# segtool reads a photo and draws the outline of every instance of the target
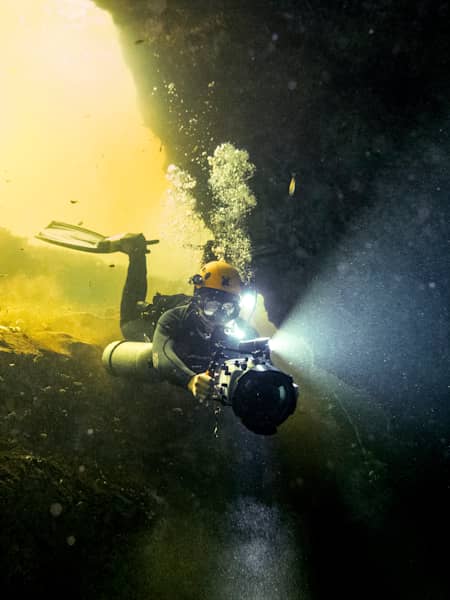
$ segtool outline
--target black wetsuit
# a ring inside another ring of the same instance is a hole
[[[184,387],[195,374],[206,371],[219,343],[229,349],[237,348],[238,338],[230,334],[231,330],[219,325],[210,333],[200,315],[194,301],[185,305],[176,307],[165,312],[158,321],[153,337],[153,364],[163,379]],[[142,253],[134,253],[131,257],[121,302],[120,322],[122,333],[126,339],[137,341],[149,341],[153,327],[141,317],[137,303],[145,300],[147,289],[146,255]],[[243,340],[258,337],[257,331],[248,325],[244,320],[236,318],[233,324],[240,330]],[[233,351],[227,350],[227,357],[233,357]]]
[[[218,325],[210,332],[208,331],[198,314],[198,310],[194,303],[174,308],[169,310],[162,315],[158,322],[153,339],[153,363],[163,378],[185,387],[194,374],[206,371],[219,344],[225,348],[224,353],[227,358],[237,356],[233,349],[237,350],[239,339],[231,334],[237,330]],[[239,329],[242,338],[249,339],[258,337],[257,332],[241,319],[237,318],[234,322],[235,327]]]

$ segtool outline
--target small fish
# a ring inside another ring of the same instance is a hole
[[[292,173],[290,182],[288,190],[289,196],[293,196],[295,192],[296,186],[296,174],[294,173]]]
[[[115,266],[115,264],[110,264],[109,266],[110,268],[114,268]]]
[[[71,205],[72,204],[74,204],[78,203],[78,200],[70,200]]]
[[[144,43],[145,40],[143,39],[138,39],[137,41],[136,39],[134,43],[136,44],[136,45]]]
[[[77,224],[77,226],[79,226],[83,225],[83,221],[79,221]]]

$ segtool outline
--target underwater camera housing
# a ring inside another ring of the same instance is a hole
[[[277,429],[295,410],[297,405],[298,389],[291,376],[276,368],[270,361],[269,338],[258,338],[239,342],[238,347],[230,348],[218,346],[208,370],[215,382],[211,399],[232,407],[233,411],[247,429],[259,435],[273,435]],[[110,343],[103,351],[102,361],[107,371],[114,376],[125,377],[150,383],[160,381],[158,370],[152,367],[152,343],[135,341],[121,340]]]
[[[232,406],[233,411],[247,429],[257,434],[264,435],[271,435],[277,432],[277,428],[296,410],[298,395],[298,387],[294,382],[291,376],[278,369],[272,364],[270,359],[269,338],[257,338],[239,343],[237,353],[241,355],[236,358],[222,358],[226,353],[227,349],[223,349],[223,354],[216,357],[209,369],[215,380],[214,398],[223,404]],[[232,349],[235,354],[237,349]]]

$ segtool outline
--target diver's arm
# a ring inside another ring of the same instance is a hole
[[[174,340],[182,319],[179,312],[175,309],[171,309],[162,315],[157,324],[153,339],[153,366],[157,368],[162,378],[181,386],[186,387],[191,379],[196,375],[180,358],[175,351],[175,344]]]

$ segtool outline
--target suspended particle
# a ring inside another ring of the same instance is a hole
[[[54,517],[56,517],[60,516],[63,510],[63,508],[61,504],[56,502],[57,503],[52,503],[49,510],[51,515]]]
[[[288,190],[289,196],[293,196],[295,192],[296,186],[296,175],[297,174],[293,173],[290,181]]]

